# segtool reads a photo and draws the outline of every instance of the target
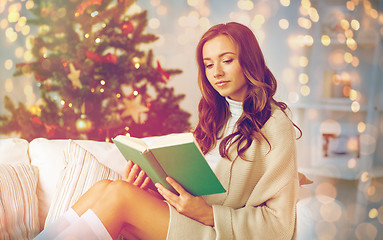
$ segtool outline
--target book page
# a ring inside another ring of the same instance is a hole
[[[142,140],[138,138],[131,137],[120,135],[115,138],[115,139],[126,145],[127,145],[143,153],[144,152],[148,149],[148,145]]]
[[[175,134],[171,134],[162,136],[150,137],[141,139],[151,148],[167,147],[168,146],[178,145],[187,143],[194,142],[194,137],[192,133],[177,133]]]

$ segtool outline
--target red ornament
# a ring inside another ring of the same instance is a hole
[[[60,61],[65,70],[65,72],[69,72],[70,70],[69,71],[69,66],[68,61],[64,60],[65,59],[61,59]]]
[[[44,123],[37,117],[33,117],[32,120],[32,122],[38,125],[42,125]]]
[[[101,56],[98,55],[98,54],[91,51],[88,51],[87,49],[86,54],[87,58],[88,58],[96,62],[102,62],[102,60]]]
[[[164,80],[161,76],[160,80],[163,82],[166,83],[168,82],[166,80],[168,80],[169,80],[170,76],[167,72],[163,70],[161,66],[159,61],[157,59],[157,67],[156,71],[157,71],[163,76],[167,79],[165,80]]]
[[[127,21],[123,23],[121,27],[121,29],[124,34],[128,34],[133,32],[134,27],[132,23],[133,22]]]
[[[41,75],[37,73],[34,74],[36,80],[39,82],[41,82],[47,79],[48,78],[43,75]]]
[[[107,54],[103,57],[102,56],[103,62],[109,63],[116,64],[117,64],[117,56],[113,54],[109,53]]]
[[[113,54],[109,53],[108,53],[104,56],[99,56],[98,54],[88,50],[86,52],[87,59],[88,58],[96,62],[103,63],[108,63],[117,64],[117,56]]]

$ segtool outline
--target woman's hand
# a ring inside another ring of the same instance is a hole
[[[196,197],[187,192],[182,186],[173,179],[169,177],[165,178],[169,184],[179,193],[179,197],[158,183],[155,184],[159,193],[163,196],[165,200],[171,204],[177,211],[184,215],[202,223],[209,226],[214,226],[214,222],[213,209],[210,205],[207,204],[203,197]]]
[[[129,160],[127,166],[125,170],[125,181],[126,181],[132,184],[141,188],[142,189],[146,190],[150,182],[151,181],[149,177],[147,177],[146,173],[140,169],[140,167],[136,164]]]

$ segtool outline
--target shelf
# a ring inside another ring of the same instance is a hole
[[[347,103],[334,100],[324,102],[320,103],[296,103],[288,105],[292,108],[301,109],[310,109],[329,110],[334,111],[353,112],[351,109],[351,102]],[[366,106],[362,105],[359,111],[359,112],[363,112],[366,111]]]
[[[333,166],[313,166],[315,167],[305,168],[300,168],[297,170],[304,174],[323,177],[334,178],[346,180],[359,180],[359,179],[361,175],[361,170],[356,168],[340,168]],[[382,178],[383,176],[383,166],[373,166],[375,167],[371,169],[371,174],[373,178]]]

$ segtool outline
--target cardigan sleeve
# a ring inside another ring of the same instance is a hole
[[[298,179],[295,155],[295,131],[289,119],[280,110],[275,112],[262,129],[263,134],[267,137],[271,145],[271,150],[265,141],[258,142],[254,141],[253,145],[246,151],[247,156],[254,160],[251,169],[235,168],[242,165],[234,162],[227,196],[223,204],[212,204],[214,216],[214,227],[206,226],[184,216],[171,207],[171,221],[169,225],[168,239],[291,239],[294,235],[296,223],[296,205],[298,190]],[[234,161],[245,161],[240,158]]]

